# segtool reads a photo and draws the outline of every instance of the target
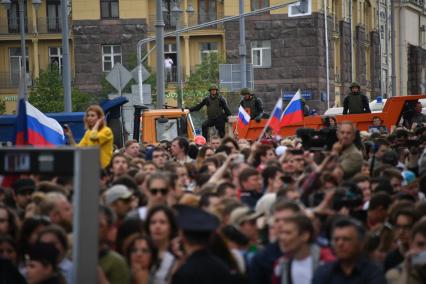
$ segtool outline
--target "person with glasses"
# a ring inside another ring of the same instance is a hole
[[[137,284],[154,283],[159,283],[155,281],[155,273],[159,267],[158,254],[158,250],[154,243],[150,237],[140,234],[136,234],[129,237],[128,242],[129,244],[127,248],[125,253],[127,262],[131,273],[131,280],[129,283]]]
[[[385,259],[384,266],[385,272],[393,268],[397,267],[404,262],[404,257],[408,250],[409,250],[411,238],[411,229],[418,219],[418,215],[414,208],[408,206],[408,205],[396,211],[392,218],[391,222],[393,227],[394,235],[397,246],[396,248],[388,253]]]

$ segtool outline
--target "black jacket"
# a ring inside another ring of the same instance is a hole
[[[219,93],[217,98],[219,101],[219,106],[222,108],[223,112],[216,115],[216,117],[209,117],[209,119],[212,119],[217,118],[223,115],[224,113],[226,117],[227,117],[231,115],[231,111],[230,111],[228,106],[225,100]],[[199,111],[203,106],[207,106],[207,108],[209,108],[211,99],[209,94],[209,96],[205,97],[200,103],[193,107],[189,109],[191,111],[189,112]]]
[[[226,264],[207,250],[203,249],[195,252],[189,256],[187,260],[172,277],[171,284],[234,284],[232,274]]]
[[[367,113],[371,113],[371,111],[369,107],[369,102],[367,96],[362,93],[356,94],[351,93],[346,97],[345,98],[343,104],[343,114],[348,114]]]
[[[262,115],[264,111],[263,106],[262,100],[256,96],[252,96],[254,97],[249,101],[254,100],[253,104],[254,106],[253,110],[249,107],[250,103],[246,100],[242,99],[240,103],[240,104],[244,109],[249,108],[250,108],[250,118],[253,119],[254,119]]]

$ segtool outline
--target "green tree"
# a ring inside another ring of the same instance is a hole
[[[184,93],[184,101],[186,106],[190,106],[194,105],[200,101],[207,93],[208,88],[211,84],[215,84],[219,85],[219,64],[225,63],[223,55],[216,53],[209,53],[196,68],[196,71],[192,73],[185,84]]]
[[[64,99],[62,82],[57,65],[53,64],[48,69],[41,72],[39,77],[35,81],[30,91],[29,102],[41,111],[44,112],[62,112],[64,109]],[[73,87],[72,92],[72,111],[84,111],[90,104],[97,103],[97,99],[92,95],[80,92],[78,89]]]
[[[0,114],[5,114],[6,110],[6,105],[4,100],[2,99],[0,99]]]

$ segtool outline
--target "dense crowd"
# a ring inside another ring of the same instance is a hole
[[[212,136],[208,141],[197,139],[195,144],[182,137],[154,145],[142,145],[132,139],[121,149],[112,150],[110,130],[100,122],[104,115],[100,113],[87,121],[88,130],[83,143],[90,144],[103,139],[109,144],[101,150],[102,165],[109,164],[101,170],[99,204],[99,248],[98,283],[144,283],[251,283],[256,284],[279,283],[375,283],[426,283],[426,219],[421,217],[426,214],[426,128],[419,124],[382,131],[379,120],[369,132],[360,132],[349,122],[338,124],[331,118],[326,118],[323,130],[318,132],[299,131],[298,136],[281,138],[268,134],[257,142]],[[19,177],[11,186],[0,189],[0,283],[73,283],[72,231],[73,197],[72,177],[29,175]]]

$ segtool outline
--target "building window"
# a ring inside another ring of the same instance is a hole
[[[200,46],[200,61],[202,62],[211,54],[217,54],[218,52],[218,46],[217,42],[212,42],[208,43],[201,43]]]
[[[119,1],[117,0],[100,0],[101,6],[101,18],[118,18],[119,16]]]
[[[269,0],[251,0],[251,10],[254,11],[252,10],[257,10],[262,8],[269,7],[270,5]]]
[[[199,12],[199,23],[203,23],[212,21],[217,19],[217,6],[216,0],[199,0],[198,6]]]
[[[11,0],[11,5],[8,11],[8,32],[11,33],[19,33],[20,31],[20,19],[19,4],[18,0],[13,0],[12,2]],[[24,22],[25,32],[28,32],[27,9],[25,4],[24,6]]]
[[[252,63],[254,68],[267,68],[271,67],[271,42],[269,41],[253,41],[252,44],[251,55],[252,53]]]
[[[12,47],[14,48],[9,48],[10,75],[10,79],[13,85],[18,85],[19,83],[21,71],[21,62],[22,58],[21,53],[21,48],[17,47]],[[26,47],[26,64],[27,76],[28,78],[29,68],[29,61],[28,50]]]
[[[119,45],[104,45],[106,46],[102,46],[102,56],[103,72],[110,72],[116,63],[121,63],[122,59],[121,46]]]
[[[56,65],[60,74],[62,71],[63,62],[62,59],[62,48],[60,47],[49,47],[49,63],[52,65]]]
[[[47,0],[46,4],[47,24],[48,32],[52,32],[56,33],[61,32],[60,4],[60,0]]]

